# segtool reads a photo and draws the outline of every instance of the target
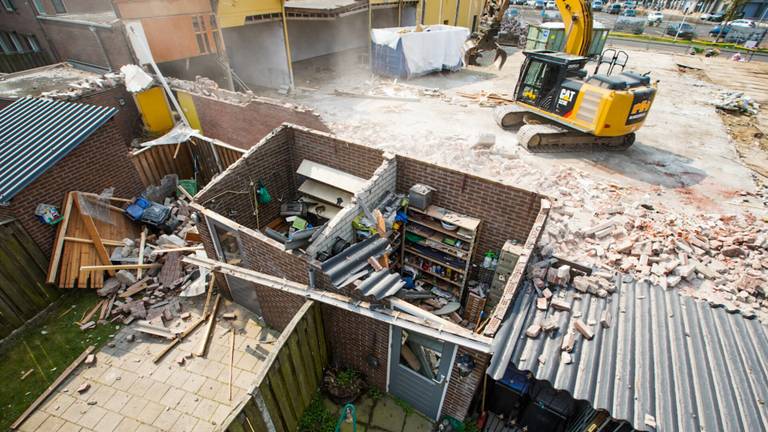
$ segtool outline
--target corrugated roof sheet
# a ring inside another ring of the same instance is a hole
[[[364,240],[354,244],[347,248],[337,255],[330,258],[322,263],[321,268],[323,272],[330,276],[332,282],[336,288],[340,288],[344,286],[357,278],[355,276],[370,267],[367,261],[369,257],[378,257],[385,251],[389,244],[387,239],[376,236],[372,236]]]
[[[357,288],[364,296],[371,296],[378,300],[394,295],[405,285],[405,281],[403,281],[399,274],[392,273],[387,269],[383,269],[373,273],[363,281]]]
[[[568,391],[574,398],[589,401],[595,408],[607,410],[614,418],[629,421],[637,430],[678,431],[749,431],[766,430],[768,419],[768,330],[757,319],[749,319],[676,292],[627,279],[617,281],[617,292],[606,298],[576,292],[572,289],[563,290],[566,299],[572,306],[571,312],[540,311],[536,309],[536,293],[529,283],[520,292],[507,319],[495,339],[495,351],[488,373],[495,379],[501,378],[510,362],[520,370],[529,371],[538,379],[550,382],[555,388]],[[581,317],[596,333],[591,341],[578,336],[570,365],[561,360],[561,343],[574,317]],[[535,340],[524,335],[528,326],[554,314],[560,327],[552,333],[541,333]],[[608,328],[601,328],[599,321],[604,309],[610,312],[612,322]],[[655,429],[645,423],[646,414],[654,417],[657,424]]]
[[[117,113],[117,109],[112,107],[102,107],[86,104],[23,97],[0,111],[0,202],[5,203],[76,147],[108,120]]]

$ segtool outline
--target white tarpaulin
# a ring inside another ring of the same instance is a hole
[[[130,64],[121,66],[120,72],[122,73],[127,91],[134,93],[140,92],[150,87],[154,82],[153,78],[137,65]]]
[[[143,147],[150,147],[158,145],[176,144],[187,141],[191,137],[195,137],[199,136],[199,131],[191,128],[182,123],[178,123],[168,132],[162,136],[150,141],[145,142],[140,145]]]
[[[402,42],[402,49],[410,74],[415,75],[441,70],[445,68],[454,68],[461,65],[463,56],[463,46],[469,35],[469,30],[463,27],[459,27],[443,25],[430,25],[420,32],[416,32],[414,27],[376,29],[370,30],[373,43],[387,46],[393,49],[397,49],[398,43]]]

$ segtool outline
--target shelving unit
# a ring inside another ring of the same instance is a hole
[[[447,209],[432,205],[424,210],[408,207],[408,223],[405,227],[403,247],[403,263],[419,270],[421,278],[443,290],[450,292],[460,301],[463,296],[471,263],[471,258],[475,248],[478,230],[481,220],[458,214]],[[456,226],[455,230],[444,228],[443,222]]]

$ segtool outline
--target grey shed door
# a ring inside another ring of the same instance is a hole
[[[390,357],[389,366],[390,370],[389,393],[409,403],[417,410],[431,419],[436,420],[441,408],[445,388],[456,349],[455,345],[435,339],[407,330],[392,325],[392,334],[390,344]]]
[[[241,245],[238,233],[234,230],[227,227],[219,223],[209,219],[209,226],[213,235],[213,241],[219,260],[234,265],[239,265],[242,259],[241,250]],[[235,302],[240,305],[261,316],[261,309],[256,293],[254,283],[234,277],[229,275],[225,275],[230,294]]]

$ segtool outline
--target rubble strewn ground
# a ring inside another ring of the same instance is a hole
[[[301,91],[293,97],[317,109],[337,135],[379,148],[401,152],[450,167],[540,192],[553,198],[553,211],[541,244],[545,253],[592,267],[608,281],[614,272],[623,272],[764,318],[768,317],[768,277],[766,189],[759,170],[749,166],[758,159],[744,160],[739,141],[741,116],[721,112],[714,106],[719,94],[728,89],[721,71],[738,67],[745,80],[766,65],[736,64],[724,59],[632,51],[628,69],[644,72],[652,65],[651,76],[659,82],[659,92],[650,115],[633,148],[621,153],[533,155],[518,147],[514,132],[498,129],[488,106],[497,105],[486,94],[509,95],[513,90],[522,55],[512,54],[501,73],[489,67],[473,68],[456,73],[427,76],[404,83],[347,70],[342,78],[329,73],[296,83],[313,91]],[[746,127],[759,129],[760,111]],[[578,285],[595,291],[597,279]],[[754,98],[760,102],[766,95],[756,91]],[[716,66],[711,77],[707,73],[709,63]],[[695,68],[680,68],[679,64],[692,64]],[[751,139],[765,139],[753,133]]]

